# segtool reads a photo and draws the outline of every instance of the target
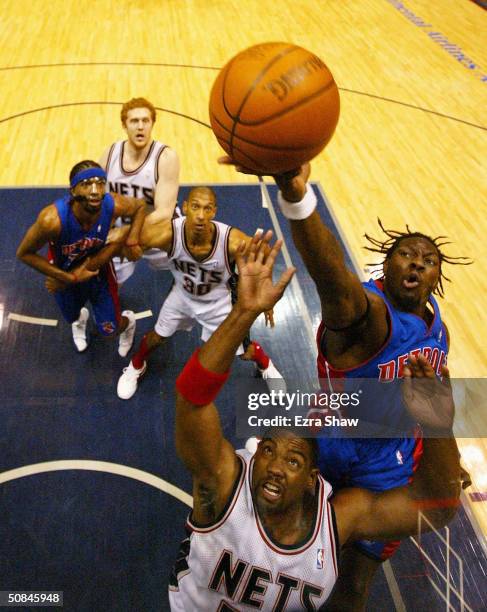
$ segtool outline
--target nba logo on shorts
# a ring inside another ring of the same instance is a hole
[[[397,464],[399,465],[403,465],[403,458],[402,454],[400,450],[397,450],[396,454]]]
[[[317,554],[316,565],[317,569],[323,569],[324,565],[324,549],[320,548],[318,549],[317,550]]]
[[[106,334],[112,334],[116,331],[115,330],[113,323],[111,321],[107,321],[102,323],[102,328]]]

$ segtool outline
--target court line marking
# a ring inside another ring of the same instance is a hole
[[[54,319],[49,319],[29,316],[10,312],[7,317],[8,320],[14,320],[20,322],[39,325],[50,326],[54,327],[58,325],[58,320]]]
[[[154,315],[153,314],[152,310],[149,309],[147,310],[136,313],[135,314],[135,319],[138,320],[145,318],[151,317]]]
[[[14,313],[8,313],[7,319],[25,323],[32,324],[48,326],[54,327],[58,325],[58,320],[54,319],[50,319],[35,317]],[[135,319],[137,320],[154,316],[152,310],[149,309],[135,314]]]
[[[271,198],[267,188],[267,185],[261,177],[258,177],[262,192],[268,205],[268,210],[278,238],[283,240],[281,251],[288,267],[293,265]],[[296,273],[292,279],[291,283],[295,296],[301,307],[301,314],[304,320],[311,342],[311,346],[316,352],[316,339],[301,288]],[[389,577],[384,569],[390,592],[397,612],[405,612],[406,608],[391,566],[389,563],[388,569]],[[348,243],[343,240],[343,234],[335,218],[331,213],[331,208],[329,202],[326,198],[320,185],[317,183],[318,188],[323,198],[328,211],[334,222],[343,244],[348,253],[355,268],[355,271],[362,280],[363,277],[351,254]],[[313,184],[309,183],[309,187],[313,188]]]
[[[382,565],[383,570],[391,595],[395,606],[396,612],[407,612],[407,609],[401,595],[399,587],[393,571],[392,566],[390,560],[386,560]]]
[[[269,193],[267,185],[262,177],[258,177],[261,188],[262,198],[266,201],[268,210],[277,238],[283,241],[281,252],[287,267],[294,267],[290,254],[285,241],[284,236]],[[304,320],[312,348],[316,347],[316,340],[312,322],[310,318],[301,287],[296,274],[294,274],[290,284],[296,299],[299,304],[300,310],[300,314]]]
[[[467,494],[462,490],[460,495],[460,499],[462,503],[462,506],[473,528],[475,534],[487,559],[487,535],[484,534],[469,502],[467,498]]]
[[[25,477],[49,472],[71,470],[80,470],[102,472],[122,476],[133,479],[153,487],[174,497],[191,508],[193,505],[193,500],[191,496],[174,485],[150,473],[124,465],[108,462],[93,460],[58,460],[38,463],[24,466],[0,473],[0,484]]]

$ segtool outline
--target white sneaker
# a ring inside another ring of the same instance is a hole
[[[125,357],[128,353],[132,347],[136,329],[136,320],[133,311],[127,310],[122,312],[122,316],[125,316],[129,322],[125,330],[120,334],[118,352],[121,357]]]
[[[271,359],[269,359],[269,363],[267,368],[263,370],[259,369],[260,372],[263,379],[266,380],[267,385],[271,391],[273,390],[286,392],[287,388],[285,381],[283,377],[277,369],[273,363]]]
[[[87,323],[89,317],[89,313],[88,308],[84,307],[80,309],[80,314],[78,320],[72,323],[72,334],[74,343],[78,352],[82,352],[86,350],[88,346],[87,337],[86,335]]]
[[[117,388],[117,394],[120,399],[130,399],[136,392],[138,385],[138,379],[146,372],[147,366],[145,361],[141,369],[136,369],[133,365],[131,360],[128,367],[124,368],[123,372],[118,381]]]

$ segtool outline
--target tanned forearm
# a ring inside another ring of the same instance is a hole
[[[374,539],[383,540],[400,538],[417,533],[418,519],[418,512],[421,511],[433,526],[438,529],[446,525],[454,516],[459,504],[459,496],[461,488],[460,469],[456,444],[454,438],[433,438],[424,440],[424,449],[420,464],[411,484],[378,493],[373,493],[360,489],[343,489],[337,493],[334,504],[338,512],[338,526],[343,542],[361,539]],[[428,524],[424,524],[424,530],[429,531]]]
[[[116,242],[112,242],[103,247],[103,248],[94,255],[88,258],[87,266],[86,266],[88,270],[94,271],[98,270],[108,263],[112,258],[120,253],[123,248],[125,243],[117,241]]]
[[[145,209],[145,205],[141,203],[132,218],[130,229],[127,240],[128,245],[139,244],[140,240],[140,233],[146,216]]]
[[[335,287],[343,285],[344,276],[347,272],[342,249],[338,241],[332,233],[323,223],[318,212],[314,211],[307,219],[296,221],[290,221],[293,240],[305,264],[307,270],[317,286],[333,296]]]
[[[366,306],[365,293],[357,276],[347,269],[342,248],[330,230],[324,225],[318,212],[315,210],[300,220],[294,220],[293,203],[298,207],[303,206],[303,202],[312,197],[312,187],[306,184],[309,174],[309,166],[305,165],[300,169],[299,174],[290,176],[286,174],[274,177],[283,198],[283,213],[289,218],[293,240],[305,264],[307,270],[314,281],[321,301],[323,319],[330,327],[339,328],[345,327],[354,321],[364,313]]]
[[[452,434],[451,437],[431,438],[423,439],[423,452],[418,469],[414,477],[410,493],[417,503],[419,508],[436,527],[444,526],[454,515],[458,506],[461,487],[460,468],[458,448]]]
[[[72,274],[63,270],[55,265],[50,264],[46,258],[36,253],[24,253],[20,255],[18,253],[18,258],[24,263],[41,273],[65,283],[72,283],[74,279]]]

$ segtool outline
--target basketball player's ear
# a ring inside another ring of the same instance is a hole
[[[315,490],[318,476],[319,472],[319,468],[312,468],[310,472],[308,482],[308,486],[311,494],[313,494]]]
[[[187,201],[185,200],[182,205],[182,211],[184,216],[188,215],[187,214]]]
[[[389,261],[387,258],[383,263],[383,275],[386,276],[388,267],[389,265]]]

